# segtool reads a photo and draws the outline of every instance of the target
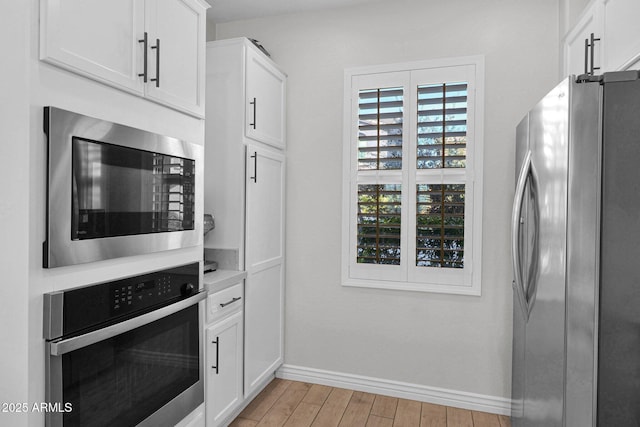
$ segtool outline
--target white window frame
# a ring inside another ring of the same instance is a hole
[[[343,172],[342,275],[342,286],[349,286],[481,296],[483,159],[484,109],[484,56],[461,57],[346,69],[344,75]],[[410,171],[409,164],[415,164],[417,153],[417,128],[416,123],[417,85],[445,83],[464,80],[468,83],[467,96],[468,109],[466,169],[451,168]],[[442,184],[465,183],[465,237],[464,268],[415,267],[416,184]],[[358,147],[356,130],[358,121],[358,96],[361,89],[404,87],[404,107],[402,160],[403,169],[395,171],[358,171]],[[391,184],[402,183],[401,236],[401,264],[397,265],[360,264],[356,262],[357,226],[357,189],[359,184]]]

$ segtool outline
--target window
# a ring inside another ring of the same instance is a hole
[[[396,65],[350,69],[345,72],[343,271],[343,285],[480,295],[482,187],[483,83],[483,57],[466,57]]]

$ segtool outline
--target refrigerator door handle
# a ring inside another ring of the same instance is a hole
[[[514,272],[514,280],[512,284],[526,321],[528,321],[535,299],[537,287],[538,241],[538,234],[539,224],[537,200],[537,175],[531,159],[531,151],[527,151],[517,182],[512,214],[512,222],[511,226],[512,234],[512,260]],[[533,246],[533,257],[531,266],[528,266],[531,274],[527,275],[530,282],[528,289],[531,296],[527,298],[524,284],[526,279],[523,275],[523,271],[519,238],[522,221],[521,217],[522,211],[522,205],[526,189],[527,181],[529,181],[534,202],[533,208],[535,224]]]

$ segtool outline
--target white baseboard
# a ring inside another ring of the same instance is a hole
[[[479,411],[510,416],[511,406],[511,400],[503,397],[498,397],[445,389],[364,376],[329,371],[285,364],[276,371],[276,377],[284,379],[313,383],[396,397],[471,410]]]

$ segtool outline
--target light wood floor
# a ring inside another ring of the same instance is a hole
[[[414,401],[319,385],[279,379],[275,379],[256,397],[232,423],[230,427],[279,426],[302,427],[306,426],[321,427],[354,427],[358,426],[371,427],[501,427],[510,427],[509,417],[436,405]]]

